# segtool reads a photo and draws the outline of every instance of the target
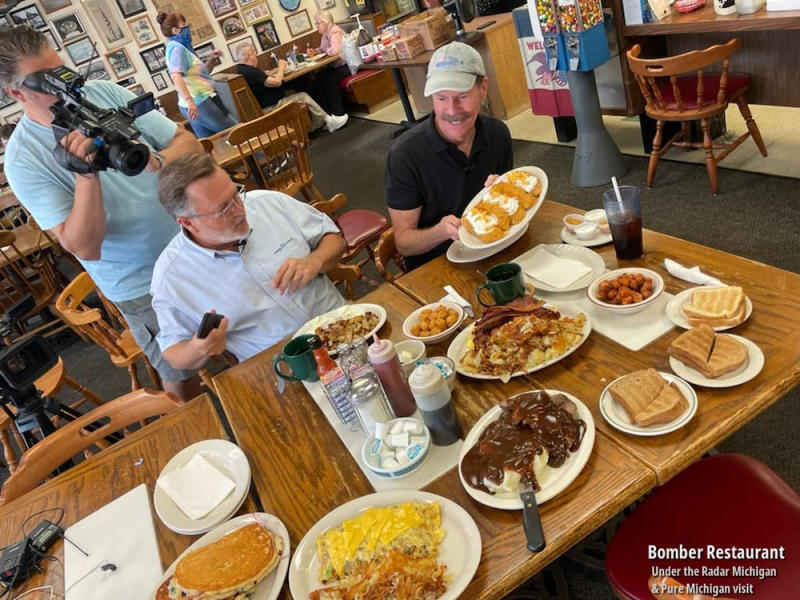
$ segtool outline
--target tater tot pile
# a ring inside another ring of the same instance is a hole
[[[456,310],[448,308],[442,304],[433,309],[425,309],[421,311],[418,322],[410,328],[411,334],[418,337],[429,337],[441,333],[455,324],[458,318],[458,314]]]
[[[597,299],[610,304],[619,305],[627,305],[641,302],[651,296],[653,292],[653,279],[644,276],[640,273],[624,273],[616,277],[600,282],[596,294]]]

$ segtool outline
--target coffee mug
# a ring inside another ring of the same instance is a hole
[[[514,263],[503,263],[494,266],[486,272],[486,283],[479,286],[476,291],[476,297],[478,301],[485,308],[493,305],[482,302],[481,293],[484,288],[489,289],[497,305],[503,305],[515,299],[524,295],[526,290],[523,279],[522,270],[518,264]]]
[[[308,340],[314,334],[304,334],[293,339],[284,346],[282,353],[275,356],[273,360],[273,367],[277,375],[284,379],[291,381],[296,381],[303,380],[312,382],[318,381],[317,366],[313,353],[308,346]],[[291,374],[282,373],[279,365],[282,362],[288,363]]]

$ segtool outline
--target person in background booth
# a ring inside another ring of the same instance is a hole
[[[350,70],[343,58],[341,58],[330,66],[321,70],[318,77],[328,111],[332,115],[345,115],[344,103],[341,90],[339,86],[342,79],[350,75]],[[342,52],[342,44],[344,33],[341,27],[334,23],[332,13],[323,9],[315,14],[314,21],[316,29],[322,35],[321,46],[316,49],[310,49],[310,54],[323,53],[329,56],[340,56]]]

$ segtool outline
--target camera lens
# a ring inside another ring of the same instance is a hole
[[[150,153],[149,149],[146,145],[125,140],[112,144],[108,151],[110,166],[128,176],[133,176],[139,174],[146,166],[148,162]]]

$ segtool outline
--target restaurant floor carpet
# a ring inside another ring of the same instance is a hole
[[[726,169],[721,170],[721,193],[716,197],[710,196],[704,166],[675,162],[665,162],[659,166],[657,186],[643,194],[644,225],[650,229],[700,243],[792,271],[800,273],[800,251],[798,185],[797,180]],[[333,134],[321,133],[314,137],[310,152],[316,183],[326,197],[344,191],[348,198],[348,208],[368,208],[386,213],[383,186],[383,168],[396,125],[353,118],[345,128]],[[796,489],[800,488],[800,440],[793,432],[798,423],[798,389],[795,389],[717,447],[719,451],[744,453],[763,461],[788,481]],[[514,140],[514,165],[537,165],[547,172],[550,184],[549,199],[588,209],[600,206],[600,194],[606,187],[583,189],[570,184],[572,148]],[[61,352],[70,375],[107,400],[130,391],[127,371],[112,367],[105,351],[79,340]],[[614,598],[602,571],[594,570],[565,559],[560,561],[573,600]],[[626,157],[630,168],[622,183],[643,187],[647,163],[646,158]],[[531,600],[539,596],[520,594],[514,598]],[[370,291],[367,285],[359,285],[358,292],[362,294]],[[73,396],[63,391],[60,399],[67,401]],[[379,277],[372,266],[366,272],[375,278]],[[142,382],[146,384],[147,376],[140,367]],[[0,472],[0,481],[5,478],[5,472]]]

